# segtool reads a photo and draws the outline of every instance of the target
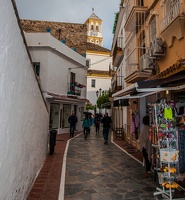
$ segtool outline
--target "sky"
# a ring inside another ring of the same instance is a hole
[[[112,33],[115,16],[115,13],[119,11],[119,5],[121,0],[15,0],[20,18],[23,19],[36,20],[40,20],[60,22],[65,22],[83,24],[89,18],[92,13],[92,9],[94,8],[94,12],[102,21],[103,46],[106,48],[111,49],[113,37],[113,33]]]

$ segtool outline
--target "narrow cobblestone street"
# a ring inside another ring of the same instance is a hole
[[[65,188],[65,200],[91,200],[120,200],[124,199],[141,200],[150,200],[154,199],[153,193],[156,189],[156,185],[153,181],[152,177],[148,178],[144,178],[144,167],[139,163],[131,157],[121,150],[114,144],[109,141],[109,145],[104,145],[103,141],[102,132],[98,135],[96,135],[92,127],[91,133],[86,141],[84,139],[82,134],[75,138],[70,141],[67,157],[66,175]]]

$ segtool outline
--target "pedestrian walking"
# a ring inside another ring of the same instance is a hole
[[[151,164],[150,160],[151,156],[151,151],[152,147],[151,142],[149,139],[150,132],[149,121],[149,116],[144,116],[143,119],[143,123],[144,125],[139,136],[139,142],[140,150],[142,153],[145,161],[146,173],[143,175],[146,177],[150,177],[151,175]]]
[[[109,118],[108,113],[105,113],[105,114],[102,120],[103,128],[103,132],[104,144],[108,144],[108,136],[112,121],[110,117]]]
[[[96,116],[92,115],[91,120],[91,125],[93,126],[95,122],[95,117]]]
[[[96,135],[99,134],[100,124],[100,120],[101,120],[99,116],[97,114],[94,119],[95,126],[96,130]]]
[[[84,130],[83,129],[84,133],[84,139],[87,139],[87,135],[89,134],[90,130],[91,123],[88,115],[85,115],[85,117],[83,121],[82,127]]]
[[[76,128],[76,123],[77,125],[78,120],[74,112],[73,111],[70,117],[69,115],[68,121],[70,125],[70,137],[74,137],[74,132]]]

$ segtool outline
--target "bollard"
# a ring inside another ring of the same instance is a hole
[[[57,131],[53,129],[51,130],[50,130],[49,134],[50,132],[50,144],[49,142],[50,146],[50,155],[53,155],[54,151],[54,148],[56,144],[56,137]]]

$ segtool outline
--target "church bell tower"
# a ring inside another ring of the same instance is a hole
[[[87,25],[87,42],[96,44],[97,45],[102,46],[103,42],[102,31],[102,21],[94,12],[94,8],[93,7],[92,12],[91,16],[85,21],[87,22],[83,23]]]

